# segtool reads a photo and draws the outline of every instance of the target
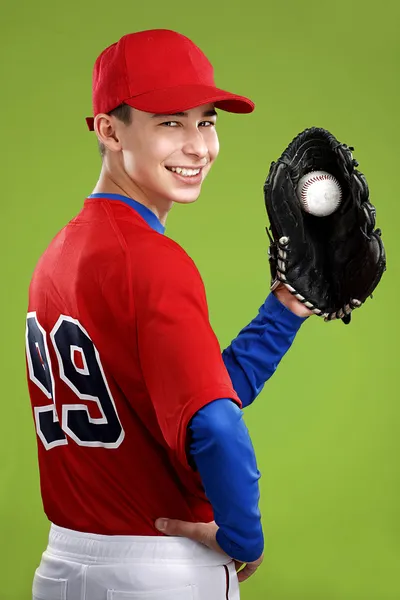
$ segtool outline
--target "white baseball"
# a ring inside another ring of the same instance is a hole
[[[303,210],[310,214],[320,217],[328,216],[334,212],[340,204],[342,199],[342,190],[336,178],[329,173],[322,171],[312,171],[303,176],[299,181],[297,187],[297,194],[302,206]]]

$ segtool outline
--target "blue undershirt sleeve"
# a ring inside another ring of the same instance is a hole
[[[219,527],[217,534],[217,541],[222,549],[231,557],[242,562],[250,562],[256,560],[262,553],[264,544],[259,507],[259,487],[258,482],[260,475],[257,466],[253,448],[247,428],[243,420],[243,413],[237,405],[229,399],[218,399],[199,410],[194,416],[189,424],[190,438],[189,452],[198,470],[207,496],[213,508],[215,521]]]
[[[243,408],[251,404],[261,391],[265,383],[275,371],[279,363],[290,347],[300,327],[306,318],[299,317],[288,309],[271,293],[260,308],[257,316],[246,326],[223,352],[222,357],[231,379],[233,386],[241,401]]]
[[[207,496],[213,508],[215,520],[218,526],[217,541],[223,550],[234,559],[244,562],[250,562],[260,557],[264,544],[259,507],[259,473],[252,444],[241,411],[236,404],[229,399],[219,399],[205,406],[194,415],[189,426],[190,438],[189,452],[199,473]],[[260,308],[257,316],[239,334],[223,352],[222,356],[234,388],[242,402],[243,407],[250,405],[263,388],[264,384],[275,371],[279,363],[290,347],[305,318],[298,317],[290,311],[271,293]]]

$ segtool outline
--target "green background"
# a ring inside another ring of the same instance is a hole
[[[398,343],[399,242],[398,155],[399,121],[399,2],[354,0],[262,2],[207,1],[190,3],[87,0],[62,2],[1,1],[1,157],[2,175],[1,228],[2,311],[1,370],[0,600],[29,600],[32,576],[46,544],[48,525],[41,506],[36,458],[36,441],[25,380],[24,335],[28,283],[37,260],[55,233],[77,212],[97,181],[100,165],[94,134],[87,132],[84,117],[91,114],[91,72],[96,55],[128,31],[160,27],[175,29],[194,39],[214,63],[217,85],[253,98],[257,106],[253,115],[241,116],[219,113],[220,155],[196,205],[175,207],[168,219],[167,234],[181,244],[195,260],[206,283],[212,324],[224,348],[254,316],[268,292],[269,279],[262,186],[270,163],[299,131],[310,125],[323,126],[356,149],[354,153],[368,179],[388,255],[388,270],[374,296],[354,317],[350,327],[313,318],[305,324],[274,377],[245,414],[261,469],[261,504],[266,539],[265,562],[254,577],[242,585],[242,599],[297,600],[394,600],[400,598],[399,438]]]

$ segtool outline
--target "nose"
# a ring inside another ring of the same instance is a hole
[[[195,130],[191,130],[188,134],[183,147],[183,152],[188,155],[192,155],[200,158],[205,158],[208,154],[208,147],[202,134],[202,132],[197,129]]]

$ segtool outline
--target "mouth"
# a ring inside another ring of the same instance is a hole
[[[202,183],[203,175],[202,171],[204,167],[191,168],[193,167],[175,166],[166,166],[165,168],[169,171],[174,179],[182,184],[183,183],[186,185],[199,185]]]
[[[175,173],[183,177],[194,177],[200,174],[202,167],[200,168],[178,167],[174,167],[166,166],[166,169],[173,173]]]

